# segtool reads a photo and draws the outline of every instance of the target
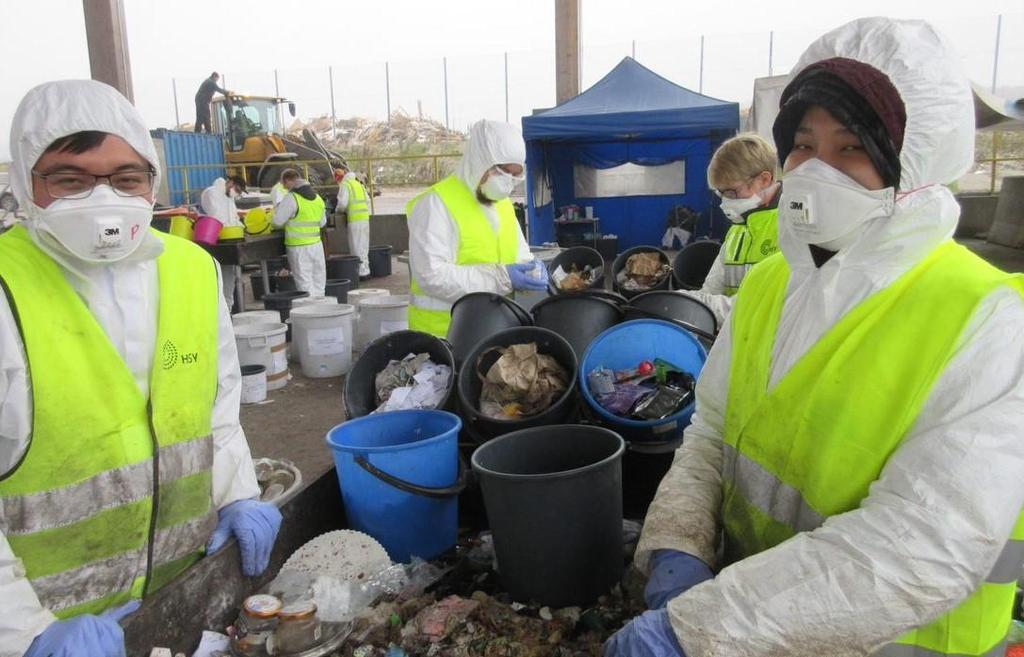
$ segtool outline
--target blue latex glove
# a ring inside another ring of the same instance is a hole
[[[137,599],[124,605],[107,611],[100,615],[84,615],[53,623],[37,636],[23,656],[25,657],[125,657],[126,653],[123,631],[119,624],[120,620],[139,609],[141,603]]]
[[[243,574],[247,576],[255,576],[263,573],[268,566],[271,553],[282,519],[281,513],[274,504],[253,500],[239,500],[226,506],[219,511],[219,522],[207,545],[208,554],[215,553],[225,546],[232,535],[237,538],[240,550]]]
[[[603,657],[686,657],[684,650],[680,645],[671,626],[667,609],[647,611],[631,621],[610,638],[604,645]]]
[[[707,580],[713,579],[714,575],[709,566],[696,557],[684,552],[673,550],[655,550],[651,558],[651,575],[645,588],[644,597],[649,609],[663,609],[670,600],[696,585]]]
[[[546,268],[537,260],[529,263],[514,264],[506,265],[507,270],[514,290],[543,291],[547,289],[548,283],[548,276]]]

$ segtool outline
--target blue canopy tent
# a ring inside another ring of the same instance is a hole
[[[554,241],[556,209],[568,205],[591,206],[600,221],[599,232],[617,234],[619,250],[642,244],[659,244],[670,212],[675,205],[686,205],[710,217],[711,194],[706,182],[706,171],[711,156],[720,143],[735,134],[739,126],[739,104],[722,101],[680,87],[626,56],[610,73],[586,91],[558,106],[521,119],[527,148],[527,202],[531,244]],[[597,197],[577,196],[580,187],[575,178],[579,171],[608,169],[626,164],[656,166],[683,161],[684,178],[680,179],[679,193],[666,193],[663,188],[654,194]],[[700,234],[713,232],[703,227]]]

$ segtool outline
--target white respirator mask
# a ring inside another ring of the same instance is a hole
[[[780,224],[788,225],[796,236],[803,241],[836,252],[851,245],[856,240],[865,224],[874,219],[891,216],[895,208],[895,188],[891,187],[879,190],[869,190],[842,172],[815,158],[807,161],[785,174],[779,208]]]
[[[45,208],[33,207],[32,214],[39,231],[52,237],[76,258],[89,263],[116,262],[132,254],[141,243],[151,223],[153,204],[142,196],[126,197],[116,194],[110,185],[96,185],[88,197],[77,199],[57,199]]]
[[[481,186],[480,190],[483,196],[493,201],[499,201],[508,198],[517,185],[518,185],[525,179],[521,176],[514,176],[500,169],[496,169],[496,172],[491,174],[484,182]]]
[[[762,204],[763,200],[759,193],[755,193],[751,197],[734,199],[726,198],[721,198],[721,209],[732,224],[740,224],[744,222],[744,215],[748,212],[758,207]]]

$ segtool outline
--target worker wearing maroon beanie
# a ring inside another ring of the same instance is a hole
[[[779,210],[780,252],[749,272],[698,382],[696,415],[648,513],[634,563],[649,579],[644,594],[650,608],[606,643],[606,657],[747,657],[780,655],[918,657],[1003,655],[1024,554],[1024,442],[1019,435],[1024,413],[1024,282],[991,266],[951,241],[960,209],[945,184],[955,181],[973,162],[974,120],[971,90],[953,54],[929,24],[875,18],[856,20],[820,38],[800,58],[773,130],[784,174]]]

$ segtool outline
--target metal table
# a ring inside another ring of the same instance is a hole
[[[267,235],[247,236],[242,240],[220,242],[215,245],[200,244],[209,254],[223,266],[232,265],[242,265],[259,263],[265,291],[270,291],[269,275],[266,260],[271,258],[285,255],[284,232],[275,232]],[[239,301],[240,306],[244,311],[244,292],[243,275],[238,275],[235,282],[235,292]]]

